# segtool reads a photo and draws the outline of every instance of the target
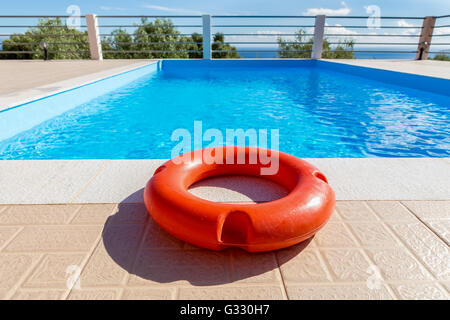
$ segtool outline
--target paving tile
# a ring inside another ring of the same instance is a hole
[[[18,289],[11,298],[13,300],[60,300],[65,292],[65,290],[54,290],[52,289],[40,290]]]
[[[101,226],[26,226],[3,250],[6,252],[41,252],[64,251],[68,252],[77,251],[88,251],[94,244],[100,234],[101,230]]]
[[[126,269],[114,260],[108,253],[101,243],[96,249],[81,273],[80,280],[81,287],[87,286],[88,287],[121,285],[128,273]],[[131,263],[127,261],[129,265]]]
[[[29,225],[66,224],[76,211],[80,209],[80,205],[69,205],[66,204],[62,205],[17,205],[8,207],[4,212],[0,213],[0,225]]]
[[[148,181],[152,176],[154,172],[166,160],[158,160],[111,160],[100,173],[89,184],[77,197],[73,203],[143,203],[143,189]]]
[[[136,204],[126,203],[120,203],[116,211],[109,219],[108,223],[116,224],[123,223],[144,223],[148,220],[149,215],[143,203]]]
[[[387,229],[381,222],[353,222],[348,224],[349,227],[356,236],[363,247],[380,247],[384,248],[400,246],[402,244],[397,240],[395,239]]]
[[[443,299],[448,300],[449,296],[444,290],[434,283],[415,283],[412,282],[404,284],[392,284],[391,286],[401,299],[412,300],[441,300]]]
[[[122,294],[121,299],[128,300],[166,300],[173,299],[174,293],[174,288],[170,289],[156,288],[126,288]]]
[[[337,222],[328,222],[315,236],[312,242],[321,248],[343,248],[358,247],[357,243],[349,232],[345,227],[343,223]]]
[[[377,289],[369,289],[365,284],[355,284],[353,285],[332,283],[334,284],[320,285],[309,285],[305,284],[297,285],[287,285],[287,291],[289,299],[296,300],[389,300],[394,299],[384,285]]]
[[[281,284],[281,280],[278,269],[278,265],[274,253],[250,253],[237,249],[231,249],[232,266],[231,281],[237,283],[253,283],[276,284]]]
[[[80,278],[82,286],[118,285],[122,283],[130,270],[136,253],[142,237],[144,226],[135,224],[127,224],[125,225],[111,225],[107,226],[103,234],[103,238],[85,266]]]
[[[0,293],[4,295],[0,297],[1,300],[7,293],[22,281],[28,271],[37,260],[39,256],[31,254],[10,254],[0,253]]]
[[[365,250],[374,262],[376,267],[378,267],[382,276],[388,281],[407,280],[431,280],[432,278],[428,271],[404,248],[386,249],[379,249],[371,248]]]
[[[65,160],[9,160],[0,162],[0,185],[2,185],[2,191],[0,194],[0,203],[7,204],[54,204],[67,203],[84,187],[91,177],[99,171],[105,162],[105,160],[85,160],[81,161]]]
[[[185,242],[178,239],[168,233],[164,230],[155,222],[150,217],[147,228],[145,232],[144,239],[142,245],[142,250],[163,249],[180,249],[185,246]]]
[[[330,282],[331,279],[324,264],[319,257],[320,254],[318,250],[314,249],[306,249],[300,252],[290,248],[282,250],[276,252],[280,266],[282,276],[285,283],[308,282]]]
[[[436,220],[438,221],[427,220],[426,224],[440,237],[445,241],[446,241],[447,245],[450,245],[450,219],[446,220]]]
[[[13,237],[20,228],[21,227],[1,227],[0,225],[0,249]]]
[[[103,225],[107,221],[108,217],[115,213],[117,206],[116,204],[90,204],[86,205],[82,205],[76,215],[70,223],[73,224],[87,225],[91,224],[96,225]]]
[[[118,298],[119,294],[119,293],[117,289],[85,289],[81,288],[81,290],[72,289],[74,290],[72,290],[67,298],[69,300],[114,300]]]
[[[387,221],[400,221],[417,222],[417,218],[403,205],[398,201],[367,201],[367,203],[376,213],[382,220]]]
[[[179,288],[178,299],[194,300],[206,300],[210,299],[223,300],[274,300],[279,300],[284,299],[281,286],[274,286],[266,285],[264,286],[257,286],[235,287],[228,286],[206,287],[197,287]]]
[[[450,282],[440,282],[441,285],[446,289],[449,294],[450,294]]]
[[[229,283],[231,280],[231,261],[230,254],[227,250],[218,252],[207,250],[141,250],[138,254],[136,260],[135,265],[129,280],[128,285],[134,286],[139,285],[157,285],[178,284],[209,285]]]
[[[326,262],[329,267],[333,277],[337,281],[366,281],[370,274],[368,273],[369,263],[365,258],[362,253],[359,249],[327,249],[325,250],[321,250],[321,252],[326,261]]]
[[[402,201],[405,206],[407,207],[422,220],[433,219],[450,219],[450,201]]]
[[[340,216],[339,215],[339,214],[336,209],[335,209],[330,217],[329,222],[341,222],[342,220]]]
[[[27,279],[22,285],[22,288],[55,288],[68,289],[72,287],[74,283],[78,278],[79,274],[76,273],[78,267],[79,273],[81,270],[81,263],[87,254],[84,254],[56,253],[58,254],[45,254],[43,258]]]
[[[341,218],[345,221],[377,221],[378,219],[375,214],[371,211],[365,202],[359,201],[340,201],[336,203],[336,207],[338,211]]]
[[[405,242],[408,247],[414,254],[427,268],[431,270],[438,280],[450,280],[450,250],[448,246],[434,234],[424,225],[421,223],[393,223],[392,227],[396,234]]]

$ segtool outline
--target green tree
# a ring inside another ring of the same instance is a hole
[[[47,18],[45,19],[40,19],[36,27],[32,27],[23,34],[14,34],[9,39],[2,41],[2,51],[28,51],[32,53],[19,53],[1,54],[0,57],[4,59],[43,59],[44,55],[43,51],[38,44],[42,41],[49,42],[49,59],[85,59],[90,57],[87,35],[87,32],[69,28],[63,24],[61,18]]]
[[[237,51],[235,47],[234,47],[229,44],[225,43],[225,38],[223,34],[221,33],[216,33],[214,36],[212,47],[213,52],[212,54],[213,58],[240,58],[240,56]],[[217,50],[217,52],[213,51]]]
[[[444,53],[440,54],[436,54],[433,58],[428,58],[432,60],[433,60],[450,61],[450,56],[449,54],[445,54]]]
[[[313,46],[313,37],[306,37],[306,32],[301,29],[296,32],[296,36],[294,41],[286,41],[279,37],[278,42],[279,50],[277,55],[281,58],[311,58],[311,54]],[[354,44],[353,40],[346,40],[340,43],[334,48],[332,48],[328,40],[324,38],[323,45],[322,58],[329,59],[354,59],[354,54],[353,52]]]
[[[133,37],[124,30],[122,29],[117,29],[112,32],[111,35],[104,40],[102,42],[103,57],[106,59],[110,58],[112,59],[117,58],[126,59],[134,57],[134,53],[130,52],[134,50],[133,41]]]

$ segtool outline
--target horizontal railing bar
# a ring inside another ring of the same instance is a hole
[[[292,19],[299,18],[304,18],[313,19],[317,16],[313,15],[243,15],[211,15],[212,18],[288,18]],[[98,18],[201,18],[201,15],[97,15]],[[0,15],[0,18],[85,18],[85,15]],[[399,16],[380,16],[379,19],[408,19],[415,20],[422,19],[425,17]],[[326,16],[327,18],[338,19],[366,19],[371,17],[369,16]],[[450,17],[450,15],[445,15],[441,16],[437,16],[434,18],[445,18]]]
[[[87,37],[87,33],[81,34],[23,34],[18,33],[14,34],[0,34],[0,36],[21,36],[40,37],[51,37],[68,36],[78,36]]]
[[[421,29],[424,27],[420,26],[413,27],[399,26],[380,26],[376,28],[393,29]],[[360,28],[365,29],[369,27],[365,26],[354,26],[345,25],[341,26],[325,26],[325,28]]]
[[[20,53],[36,53],[36,51],[8,51],[0,50],[0,54],[11,53],[11,54]]]
[[[87,40],[86,42],[50,42],[47,44],[52,45],[62,45],[81,44],[88,44]],[[14,41],[9,44],[14,45],[38,45],[41,43],[39,42],[14,42]],[[1,40],[0,38],[0,42],[3,42],[10,39]]]
[[[173,37],[178,36],[191,36],[192,34],[157,34],[138,34],[140,35],[132,34],[127,34],[126,36],[138,37],[139,36],[169,36]],[[98,36],[105,37],[110,37],[115,35],[113,34],[101,34]],[[119,35],[120,37],[120,34]]]
[[[307,27],[315,27],[313,26],[308,26],[290,25],[211,25],[211,27],[222,27],[220,28],[229,27],[234,27],[232,28],[239,27],[249,27],[253,28],[260,27],[274,27],[272,28],[279,27],[288,27],[292,28]]]
[[[97,15],[97,18],[200,18],[203,16],[199,15],[122,15],[118,16],[110,15]]]
[[[365,42],[353,42],[355,46],[356,45],[417,45],[417,43],[385,43]],[[231,44],[277,44],[280,42],[268,41],[259,42],[257,41],[226,41],[226,43]],[[312,44],[311,42],[307,42],[287,41],[283,41],[284,44]],[[346,43],[340,42],[326,42],[329,44],[344,44]],[[218,43],[212,43],[215,44],[221,44],[221,42],[216,42]],[[441,45],[445,45],[448,43],[445,43]]]
[[[353,42],[354,45],[394,45],[392,46],[401,45],[417,45],[417,43],[385,43],[367,42]],[[340,42],[328,42],[328,44],[344,44],[346,43]]]
[[[340,36],[349,37],[358,36],[377,37],[419,37],[420,35],[411,35],[387,34],[326,34],[325,32],[324,36]]]
[[[291,19],[298,18],[315,18],[315,16],[305,15],[280,15],[276,16],[266,15],[211,15],[212,18],[293,18]]]
[[[78,50],[74,51],[68,50],[63,50],[53,51],[50,50],[47,52],[52,53],[75,53],[86,52],[84,53],[91,52],[88,50]],[[6,51],[0,50],[0,53],[39,53],[36,51]]]
[[[287,34],[288,33],[270,34],[265,34],[247,33],[237,33],[239,34],[231,33],[224,33],[221,35],[228,36],[295,36],[299,35],[297,33],[293,33]],[[302,36],[314,36],[314,34],[302,34]]]
[[[276,49],[278,50],[239,50],[238,53],[241,52],[281,52],[279,51],[288,52],[312,52],[312,50],[282,50]],[[235,52],[237,51],[229,50],[211,50],[214,52]]]
[[[381,50],[332,50],[330,51],[323,51],[326,52],[362,52],[360,53],[367,52],[374,53],[378,52],[385,53],[416,53],[416,51],[401,51]],[[313,50],[289,50],[275,49],[273,50],[240,50],[237,52],[289,52],[310,52]],[[236,51],[230,50],[211,50],[214,52],[234,52]],[[438,52],[428,52],[431,53],[440,53]]]
[[[433,35],[433,37],[449,36],[450,36],[450,34],[440,34],[436,35]]]
[[[126,44],[145,45],[158,45],[175,44],[202,44],[202,42],[141,42],[137,43],[133,42],[112,42],[115,44],[121,44],[125,45]]]
[[[144,26],[139,24],[135,24],[133,25],[100,25],[97,27],[102,28],[124,28],[136,27],[140,27]],[[184,27],[182,28],[193,27],[200,28],[203,26],[201,25],[174,25],[174,27]]]
[[[260,42],[256,41],[225,41],[225,43],[230,44],[278,44],[278,42],[268,41],[264,41]],[[298,42],[292,41],[294,42],[287,41],[283,41],[283,43],[288,44],[311,44],[312,46],[312,43],[304,42]],[[211,44],[223,44],[223,42],[214,42]]]
[[[446,18],[450,17],[450,15],[444,15],[440,16],[435,17],[437,18]]]
[[[85,18],[85,16],[83,15],[45,15],[41,16],[31,15],[0,15],[0,18]]]
[[[38,27],[43,28],[67,28],[70,26],[65,25],[51,26],[47,26],[29,25],[0,25],[0,28],[34,28]],[[80,26],[76,26],[78,27],[85,28],[88,26],[82,25]]]
[[[105,50],[102,52],[107,53],[170,53],[175,52],[179,53],[184,52],[182,53],[197,52],[203,52],[200,50]]]
[[[281,15],[277,16],[261,15],[245,15],[247,16],[241,15],[213,15],[210,17],[215,18],[309,18],[313,19],[317,17],[314,15],[309,15],[289,16],[285,16]],[[345,19],[363,19],[372,18],[368,16],[326,16],[326,18],[331,18],[336,19],[334,18]],[[407,17],[387,16],[382,16],[379,18],[384,19],[422,19],[425,17]]]
[[[412,51],[392,50],[351,50],[353,51],[345,50],[332,50],[332,52],[360,52],[362,53],[367,52],[374,53],[378,52],[383,53],[414,53],[418,52],[416,50]]]
[[[326,18],[337,19],[365,19],[372,18],[374,17],[366,16],[326,16]],[[425,18],[423,17],[408,17],[390,16],[381,16],[378,18],[383,19],[400,19],[417,20],[421,20]]]

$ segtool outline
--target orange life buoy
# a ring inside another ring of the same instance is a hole
[[[285,153],[251,147],[217,147],[200,150],[200,158],[198,154],[199,150],[190,152],[170,160],[157,169],[145,188],[144,197],[146,207],[153,218],[160,226],[175,237],[197,246],[217,250],[232,247],[238,247],[251,252],[270,251],[294,245],[313,236],[327,221],[334,210],[335,196],[325,177],[317,168],[305,161]],[[275,201],[253,204],[240,204],[218,203],[199,198],[188,191],[189,186],[200,180],[218,175],[253,175],[269,179],[283,186],[290,191],[288,195]],[[270,165],[259,160],[262,150],[274,161],[278,161],[278,169],[275,174],[260,176],[261,169]],[[205,161],[204,154],[212,155],[224,161]],[[238,161],[237,154],[245,154],[245,162]],[[254,156],[258,157],[256,163],[248,160]]]

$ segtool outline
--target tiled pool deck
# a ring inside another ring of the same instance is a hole
[[[43,161],[0,161],[0,299],[284,299],[450,299],[450,159],[410,158],[373,158],[369,159],[308,159],[327,175],[338,199],[337,208],[329,223],[312,240],[291,248],[272,253],[250,254],[237,250],[214,252],[199,249],[181,242],[161,230],[147,214],[142,203],[142,187],[163,160],[73,160]],[[51,70],[58,82],[55,86],[49,79],[26,86],[20,91],[0,92],[0,102],[14,102],[93,80],[147,63],[143,61],[113,62],[85,70],[96,71],[89,74],[72,72],[94,62],[76,61],[59,65],[34,62],[35,73]],[[191,191],[207,199],[241,203],[267,201],[282,196],[284,191],[271,184],[256,179],[227,179],[203,181]],[[350,63],[388,69],[403,68],[399,71],[450,77],[450,63],[434,62],[344,61]],[[11,75],[1,72],[0,81]]]

